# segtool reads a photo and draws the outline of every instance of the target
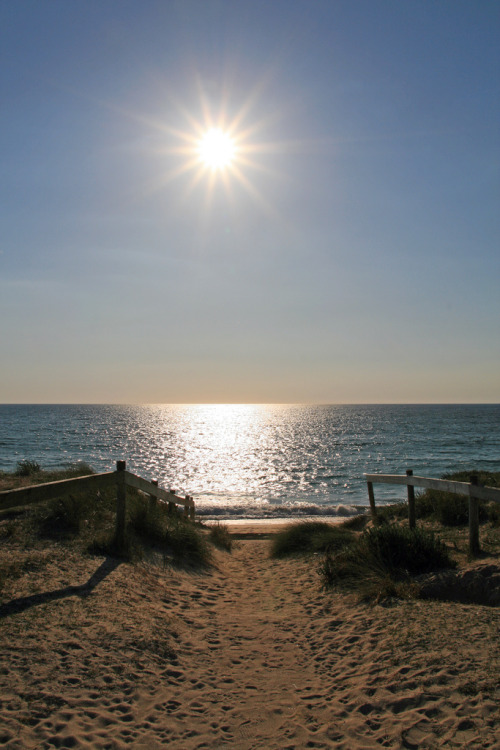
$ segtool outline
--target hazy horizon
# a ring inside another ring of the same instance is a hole
[[[0,406],[117,406],[351,406],[355,407],[360,406],[466,406],[498,406],[500,402],[415,402],[322,402],[254,402],[250,401],[244,402],[131,402],[50,402],[1,402]]]

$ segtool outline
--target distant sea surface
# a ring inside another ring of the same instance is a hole
[[[83,461],[99,472],[113,470],[117,460],[125,459],[129,470],[145,478],[159,480],[160,485],[194,497],[198,511],[218,518],[234,518],[344,514],[368,503],[364,473],[403,473],[410,467],[416,475],[434,477],[460,470],[500,470],[500,405],[323,405],[146,405],[138,406],[96,405],[0,405],[0,470],[11,472],[22,459],[37,461],[45,470]],[[376,501],[383,503],[405,498],[405,487],[375,485]]]

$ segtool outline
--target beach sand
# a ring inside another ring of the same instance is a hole
[[[30,553],[30,563],[19,578],[6,580],[1,596],[1,692],[0,747],[10,748],[127,748],[189,750],[209,748],[288,750],[303,748],[491,748],[500,746],[498,703],[498,642],[499,608],[453,602],[390,601],[382,605],[358,604],[353,597],[321,591],[316,560],[270,560],[269,541],[249,526],[246,537],[242,526],[232,554],[216,551],[214,568],[204,573],[140,564],[134,566],[104,558],[83,556],[54,544]],[[22,566],[28,552],[10,546],[9,564]]]

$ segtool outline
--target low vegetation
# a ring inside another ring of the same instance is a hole
[[[468,510],[469,502],[467,497],[434,490],[426,490],[420,493],[416,493],[415,502],[416,518],[434,521],[445,527],[468,526]],[[470,471],[443,475],[443,479],[469,483],[471,474],[478,476],[479,483],[484,486],[495,487],[500,487],[500,472]],[[481,523],[489,522],[496,526],[500,526],[500,504],[493,502],[479,501],[479,517]],[[381,521],[407,518],[408,513],[406,501],[389,506],[377,508],[377,513]]]
[[[336,553],[327,552],[319,570],[325,588],[335,587],[356,592],[362,600],[371,599],[377,600],[387,596],[405,596],[412,593],[412,576],[456,566],[443,542],[431,532],[424,529],[413,529],[397,524],[388,524],[370,528],[360,534],[350,546]]]
[[[210,529],[208,536],[210,542],[218,548],[231,553],[232,547],[232,538],[227,526],[220,523],[215,523]]]
[[[342,525],[334,526],[328,523],[319,521],[313,521],[292,524],[282,532],[276,534],[272,543],[271,555],[276,558],[298,555],[321,553],[340,549],[351,543],[354,538],[353,532]]]
[[[25,459],[18,462],[14,472],[8,472],[0,471],[0,491],[12,489],[25,486],[86,476],[95,473],[93,469],[85,462],[78,462],[67,465],[65,468],[49,470],[45,470],[41,468],[38,462],[29,459]]]
[[[19,476],[23,477],[28,476],[33,476],[39,474],[41,471],[41,467],[37,462],[26,459],[18,462],[16,467],[15,476]]]
[[[376,601],[383,598],[417,596],[419,591],[418,576],[447,568],[451,569],[468,560],[468,498],[442,492],[426,491],[416,496],[416,512],[418,527],[411,531],[408,526],[408,505],[403,503],[378,508],[378,523],[374,526],[369,515],[355,517],[335,526],[319,522],[294,524],[276,537],[272,547],[272,555],[276,557],[319,553],[323,556],[318,570],[324,587],[355,593],[362,600]],[[481,545],[484,554],[498,556],[500,545],[499,503],[480,503]],[[500,487],[500,473],[477,472],[480,484],[495,487]],[[443,476],[451,480],[468,482],[471,472]]]
[[[201,567],[210,564],[213,545],[227,549],[231,548],[231,537],[225,526],[209,532],[185,518],[179,511],[170,512],[167,504],[152,501],[142,493],[129,488],[127,492],[127,519],[125,540],[119,544],[115,537],[116,491],[111,488],[100,492],[79,491],[51,501],[29,506],[21,511],[13,511],[0,519],[0,536],[18,545],[35,549],[46,544],[47,540],[78,547],[84,552],[117,556],[130,561],[149,557],[169,563]],[[36,461],[20,461],[14,473],[0,472],[1,490],[89,475],[95,472],[86,464],[77,464],[57,471],[44,471]],[[12,576],[14,571],[0,570],[0,577]]]
[[[170,559],[176,563],[184,563],[199,567],[209,564],[211,557],[210,545],[206,536],[198,526],[187,519],[178,511],[169,513],[168,504],[157,502],[153,502],[137,494],[129,499],[129,507],[128,534],[133,542],[145,549],[149,549],[160,552],[165,562]]]

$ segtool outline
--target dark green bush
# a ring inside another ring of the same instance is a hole
[[[65,476],[60,478],[69,478],[92,475],[96,473],[94,469],[87,463],[83,461],[72,463],[67,465],[63,472]]]
[[[84,504],[81,499],[73,496],[65,496],[65,497],[51,501],[43,514],[39,519],[39,526],[43,535],[52,538],[63,536],[77,535],[80,531],[85,514]]]
[[[442,541],[426,530],[418,529],[411,530],[407,527],[396,524],[384,524],[364,531],[351,545],[336,552],[328,551],[318,570],[326,588],[336,586],[358,591],[365,598],[379,598],[382,592],[384,596],[395,595],[395,591],[400,590],[399,584],[409,580],[410,576],[450,567],[455,565]]]
[[[363,529],[370,520],[371,516],[366,513],[353,516],[346,520],[342,522],[341,527],[344,529],[348,529],[354,531],[359,531]]]
[[[271,556],[276,558],[296,555],[311,554],[339,549],[351,543],[354,538],[353,532],[342,525],[335,526],[324,522],[313,521],[293,524],[286,528],[283,532],[276,534],[271,547]]]
[[[426,490],[416,494],[415,503],[416,519],[432,519],[447,527],[467,525],[469,516],[469,501],[467,496],[433,490]],[[500,487],[500,472],[468,471],[444,475],[442,478],[454,481],[469,483],[472,474],[478,475],[478,480],[481,485],[493,487]],[[401,502],[393,505],[377,508],[378,517],[380,521],[396,519],[403,519],[408,517],[408,506],[406,502]],[[480,523],[489,520],[494,524],[498,516],[497,504],[479,501],[479,515]]]
[[[154,546],[163,553],[164,557],[172,556],[175,561],[184,561],[197,566],[207,565],[210,560],[210,550],[206,537],[200,529],[178,512],[170,513],[167,505],[163,503],[150,503],[144,498],[139,496],[131,504],[128,528],[130,533],[145,545]]]
[[[84,528],[89,529],[101,526],[104,520],[109,519],[110,514],[114,514],[115,501],[110,492],[103,495],[99,493],[88,493],[80,492],[61,497],[40,505],[34,509],[32,519],[42,536],[55,539],[63,537],[76,536],[83,532]]]
[[[35,461],[25,459],[18,462],[15,472],[14,472],[16,476],[22,477],[26,477],[34,475],[40,473],[41,469],[40,465]]]
[[[109,530],[99,532],[95,538],[89,543],[87,548],[89,553],[95,555],[109,555],[128,562],[138,562],[143,558],[144,550],[141,544],[130,533],[126,533],[122,540],[117,539],[115,532]]]
[[[431,532],[418,528],[411,530],[407,527],[394,524],[387,524],[369,529],[362,534],[359,541],[362,549],[366,549],[368,553],[376,558],[384,568],[397,575],[403,573],[418,574],[440,569],[452,565],[447,549],[440,539],[434,536]]]
[[[500,526],[500,503],[490,502],[488,506],[488,518],[492,525],[496,527]]]
[[[208,536],[211,543],[218,548],[230,552],[232,548],[232,537],[226,525],[218,523],[212,525]]]

